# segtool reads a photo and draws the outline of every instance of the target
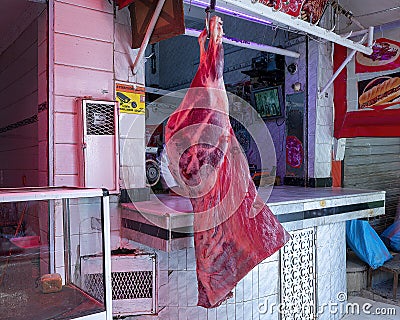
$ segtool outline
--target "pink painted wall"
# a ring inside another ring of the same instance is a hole
[[[80,137],[81,129],[78,124],[80,110],[75,99],[89,96],[94,99],[115,100],[114,90],[115,80],[140,84],[144,85],[144,61],[137,75],[132,75],[130,70],[138,50],[130,49],[131,39],[131,28],[128,8],[118,11],[114,20],[113,7],[106,1],[66,0],[61,1],[55,0],[54,11],[54,112],[54,173],[55,185],[79,186],[80,182],[79,175],[80,168],[79,157],[81,152]],[[144,143],[144,115],[133,115],[121,114],[120,121],[121,171],[130,175],[130,185],[122,187],[135,188],[140,188],[145,186],[144,156],[145,152]],[[123,148],[127,144],[136,151],[127,158],[122,156]]]
[[[78,125],[79,110],[75,99],[89,96],[95,99],[114,100],[114,77],[113,54],[114,26],[113,7],[108,1],[84,0],[66,0],[60,1],[54,0],[54,48],[49,48],[54,51],[54,94],[53,98],[54,112],[54,179],[55,185],[79,186],[79,156],[81,152],[80,135],[81,129]]]
[[[38,140],[38,22],[36,18],[22,33],[16,36],[16,40],[9,45],[7,49],[0,54],[0,187],[34,186],[38,185],[38,151],[39,147]]]
[[[37,29],[38,27],[38,39],[37,43],[38,61],[38,76],[37,74],[38,82],[38,95],[37,93],[38,105],[38,186],[48,186],[49,184],[48,146],[48,141],[49,137],[48,132],[48,60],[48,20],[47,9],[38,17]]]

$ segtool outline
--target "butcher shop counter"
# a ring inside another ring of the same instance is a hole
[[[340,188],[309,188],[290,186],[275,186],[271,191],[271,187],[260,187],[258,191],[259,195],[267,204],[288,232],[298,230],[337,223],[355,219],[379,216],[385,214],[385,192],[368,190]],[[123,237],[156,249],[166,251],[172,251],[193,246],[193,215],[191,203],[188,199],[179,196],[166,194],[153,194],[149,201],[122,204],[121,223]]]
[[[274,187],[270,197],[270,189],[259,188],[259,194],[291,235],[291,240],[287,242],[283,248],[253,268],[233,289],[233,297],[217,308],[207,309],[197,306],[196,254],[193,245],[193,215],[190,202],[186,199],[177,196],[163,195],[153,196],[152,200],[130,204],[124,204],[122,211],[122,236],[130,240],[131,244],[141,250],[153,252],[157,257],[158,286],[156,290],[158,298],[158,313],[159,319],[173,320],[180,319],[280,320],[290,320],[296,313],[296,319],[321,319],[338,320],[343,316],[346,309],[346,253],[345,220],[377,216],[385,213],[385,192],[336,188],[305,188],[289,186]],[[328,306],[334,306],[335,310],[330,310]]]

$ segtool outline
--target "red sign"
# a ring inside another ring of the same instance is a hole
[[[396,69],[400,66],[400,43],[396,41],[384,38],[376,39],[376,42],[373,47],[373,52],[370,56],[360,52],[356,53],[356,73],[364,73],[384,71]]]
[[[334,83],[334,100],[335,110],[334,135],[336,138],[365,137],[400,137],[400,70],[399,49],[400,43],[393,40],[385,39],[377,39],[373,54],[368,56],[358,53],[354,63],[356,72],[363,73],[362,77],[354,75],[353,68],[345,68],[336,79]],[[334,70],[338,69],[348,55],[347,49],[335,44]],[[358,91],[357,101],[354,98],[348,99],[348,95]]]
[[[286,141],[286,161],[288,165],[294,168],[300,168],[303,162],[303,155],[304,155],[302,142],[295,136],[287,136]]]
[[[283,12],[291,16],[296,17],[301,16],[301,19],[310,22],[314,24],[318,23],[325,10],[328,0],[259,0],[260,3],[270,7],[272,7],[276,10]]]

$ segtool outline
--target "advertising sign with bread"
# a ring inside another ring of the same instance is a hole
[[[334,103],[335,107],[334,136],[338,138],[365,137],[400,137],[400,42],[387,37],[383,37],[375,40],[372,54],[368,55],[358,52],[334,82]],[[335,44],[334,70],[338,68],[347,57],[350,52],[345,48]],[[395,39],[399,40],[395,29],[393,33]]]
[[[382,110],[388,108],[400,108],[400,72],[390,75],[377,77],[371,80],[366,80],[358,82],[359,97],[358,99],[359,105],[359,109]]]

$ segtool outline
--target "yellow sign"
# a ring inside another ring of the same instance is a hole
[[[121,113],[140,114],[145,114],[145,87],[131,84],[120,83],[116,83],[116,96],[119,102],[119,109]]]

